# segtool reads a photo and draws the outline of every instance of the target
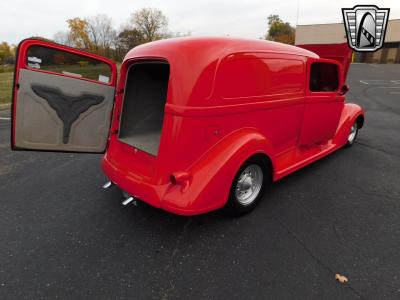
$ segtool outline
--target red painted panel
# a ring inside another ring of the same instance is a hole
[[[285,94],[298,95],[303,93],[304,89],[304,82],[305,68],[304,63],[300,60],[276,58],[261,58],[254,55],[248,55],[249,57],[238,59],[233,59],[225,61],[221,64],[217,77],[217,84],[219,85],[221,96],[226,99],[232,98],[253,97],[270,95],[281,95]]]

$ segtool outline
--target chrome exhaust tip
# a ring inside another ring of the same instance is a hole
[[[132,201],[134,205],[137,206],[137,200],[133,197],[131,196],[129,197],[122,202],[122,205],[126,206],[127,205],[131,203]]]
[[[110,188],[114,185],[114,183],[110,181],[106,182],[102,187],[102,189],[106,190]]]

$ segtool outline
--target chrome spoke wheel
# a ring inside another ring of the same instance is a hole
[[[357,122],[356,122],[352,125],[349,136],[348,137],[348,142],[349,144],[353,144],[357,134],[358,126],[357,127]]]
[[[252,164],[247,166],[240,175],[236,183],[235,190],[235,196],[238,202],[243,205],[249,205],[256,199],[260,192],[262,187],[263,181],[263,172],[260,166],[256,164]]]

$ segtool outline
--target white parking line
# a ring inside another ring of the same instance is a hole
[[[364,84],[379,85],[400,85],[400,80],[398,79],[380,80],[382,79],[368,79],[364,80],[359,80],[360,82]]]
[[[386,87],[382,86],[378,86],[377,88],[382,88],[395,89],[399,89],[400,87],[390,86]]]
[[[0,120],[11,120],[11,118],[7,117],[0,117]]]

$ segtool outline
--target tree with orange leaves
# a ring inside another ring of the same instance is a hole
[[[93,46],[91,40],[89,36],[88,23],[85,19],[83,19],[76,17],[78,18],[68,19],[67,21],[70,31],[70,38],[74,46],[77,48],[88,50],[92,50]]]
[[[295,28],[292,27],[289,22],[285,22],[277,15],[270,15],[268,18],[268,27],[269,25],[267,36],[266,34],[266,39],[268,40],[289,44],[294,45],[295,41]]]

